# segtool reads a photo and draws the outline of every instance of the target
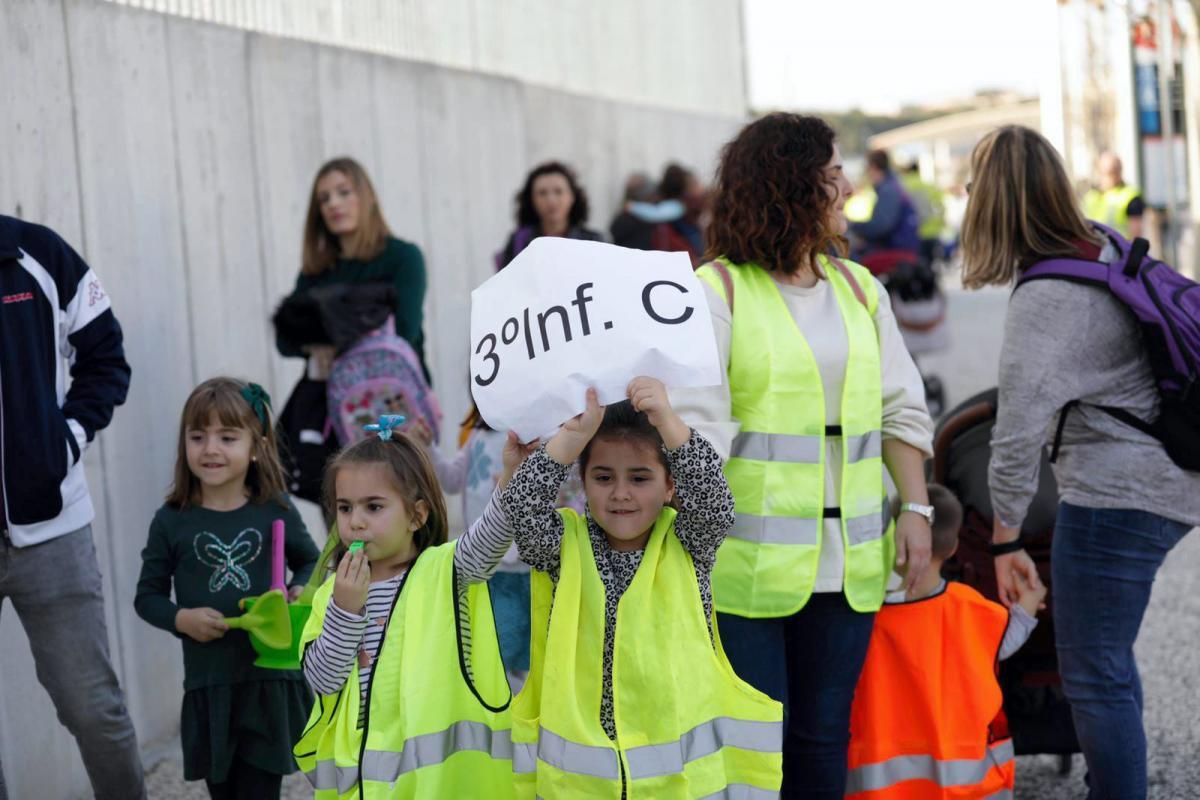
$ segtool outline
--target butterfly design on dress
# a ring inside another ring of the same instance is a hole
[[[229,583],[241,591],[248,592],[251,588],[250,577],[243,567],[253,561],[258,555],[262,547],[263,536],[257,529],[248,528],[241,531],[230,544],[226,544],[215,535],[209,532],[200,532],[194,539],[194,548],[197,556],[201,562],[214,568],[208,586],[210,592],[216,593]]]

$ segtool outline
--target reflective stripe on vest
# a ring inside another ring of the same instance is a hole
[[[821,447],[825,437],[755,432],[741,432],[736,435],[731,448],[731,456],[762,461],[816,464],[821,463]],[[880,458],[882,453],[882,431],[872,431],[863,435],[844,437],[843,445],[848,463],[855,463],[867,458]]]
[[[771,274],[753,264],[726,265],[737,310],[733,315],[727,372],[732,416],[741,424],[724,471],[735,499],[735,525],[719,551],[712,577],[716,610],[747,617],[785,617],[803,608],[814,588],[825,532],[842,540],[844,555],[843,590],[850,606],[859,612],[875,612],[882,602],[894,551],[890,519],[885,520],[882,451],[882,391],[879,334],[873,317],[879,301],[877,281],[860,265],[844,262],[845,273],[822,255],[822,269],[846,330],[847,360],[837,408],[827,408],[819,365]],[[727,291],[713,266],[705,265],[696,272],[720,296]],[[840,477],[838,496],[826,496],[830,470]],[[842,440],[831,460],[826,442],[832,436]],[[830,516],[841,517],[837,525],[824,524]]]
[[[317,762],[314,769],[305,773],[308,780],[313,789],[319,791],[327,791],[334,790],[340,795],[349,791],[358,783],[359,771],[357,766],[338,766],[333,760],[323,760]]]
[[[782,706],[738,679],[708,625],[693,562],[674,531],[675,509],[664,508],[651,530],[639,566],[619,602],[613,642],[613,713],[617,739],[610,739],[601,724],[599,706],[603,681],[606,591],[596,565],[586,520],[568,508],[559,511],[564,524],[558,582],[553,582],[545,572],[531,574],[531,657],[529,679],[515,702],[513,768],[518,798],[551,797],[650,797],[675,800],[704,796],[750,800],[777,798],[781,780]],[[675,676],[685,674],[689,680],[681,684]],[[656,614],[644,613],[652,604]]]
[[[362,760],[362,777],[367,780],[389,783],[396,781],[401,775],[417,769],[442,763],[456,753],[467,751],[476,751],[490,754],[493,759],[511,759],[513,750],[510,731],[505,730],[493,731],[485,724],[471,721],[459,721],[443,731],[416,736],[405,741],[400,752],[369,750],[364,752]]]
[[[728,535],[758,544],[789,544],[816,545],[824,519],[760,516],[742,512],[737,512],[734,525]],[[890,506],[887,502],[881,504],[881,510],[845,519],[847,538],[852,546],[883,537],[886,533],[891,521]]]
[[[932,782],[943,788],[975,785],[981,783],[988,775],[991,770],[1012,762],[1014,753],[1012,741],[1008,739],[996,743],[989,747],[987,754],[979,760],[948,760],[940,761],[927,754],[897,756],[886,761],[859,766],[849,771],[846,794],[886,789],[901,782],[913,780],[924,780]]]

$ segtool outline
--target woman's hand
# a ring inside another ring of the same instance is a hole
[[[214,609],[207,607],[180,609],[177,613],[175,619],[175,627],[177,631],[198,642],[207,642],[222,638],[229,629],[223,615]]]
[[[586,408],[582,413],[564,423],[547,444],[547,454],[559,464],[568,465],[574,463],[597,431],[603,419],[605,408],[598,403],[598,396],[595,388],[589,388],[586,393]]]
[[[1022,583],[1035,587],[1041,586],[1035,563],[1024,549],[1014,552],[994,557],[999,599],[1007,607],[1020,602],[1022,594]]]
[[[342,557],[335,575],[335,581],[332,598],[339,608],[350,614],[361,615],[365,609],[370,583],[370,569],[368,560],[364,551],[348,552]]]
[[[634,410],[645,413],[649,422],[658,430],[668,450],[674,450],[686,443],[690,435],[690,429],[682,420],[670,405],[667,390],[662,382],[654,378],[642,376],[631,381],[627,388],[627,395]]]
[[[896,521],[895,536],[896,555],[895,560],[896,571],[904,576],[903,589],[907,592],[914,587],[930,564],[931,552],[931,531],[928,521],[921,515],[910,511],[901,513]]]
[[[535,439],[525,445],[520,442],[515,432],[509,430],[502,453],[503,469],[497,479],[497,490],[503,490],[519,467],[540,445],[540,439]]]
[[[331,345],[306,345],[301,348],[309,360],[308,371],[311,379],[326,379],[331,371],[336,352],[335,348]]]

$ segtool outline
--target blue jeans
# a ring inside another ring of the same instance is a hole
[[[1071,704],[1074,723],[1088,767],[1089,800],[1131,800],[1147,797],[1146,744],[1142,718],[1142,690],[1133,649],[1150,596],[1154,577],[1168,553],[1191,527],[1144,511],[1088,508],[1060,503],[1052,548],[1052,571],[1057,650],[1064,691]]]
[[[783,618],[749,619],[730,614],[717,614],[721,641],[735,671],[745,681],[784,705],[784,728],[782,797],[828,800],[843,799],[846,784],[851,705],[873,629],[874,615],[853,611],[841,593],[818,593],[796,614]]]

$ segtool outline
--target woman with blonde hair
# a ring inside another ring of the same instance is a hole
[[[1062,678],[1089,771],[1090,799],[1146,797],[1146,744],[1142,721],[1142,692],[1133,650],[1156,572],[1169,551],[1200,519],[1200,473],[1185,472],[1169,458],[1159,441],[1101,410],[1115,407],[1146,421],[1157,418],[1159,395],[1137,319],[1108,289],[1064,280],[1030,280],[1013,293],[1008,306],[1000,361],[998,414],[993,435],[989,482],[994,514],[993,551],[1001,597],[1008,605],[1016,600],[1017,576],[1038,582],[1033,561],[1020,545],[1021,526],[1037,485],[1040,452],[1051,435],[1061,439],[1061,452],[1054,466],[1060,497],[1052,554],[1056,639]],[[1022,126],[1005,126],[990,133],[974,148],[962,236],[964,287],[1007,286],[1037,262],[1060,258],[1107,262],[1118,256],[1118,244],[1084,218],[1059,155],[1042,135]]]
[[[413,347],[428,378],[424,352],[423,307],[426,285],[426,274],[422,253],[416,245],[393,236],[384,218],[373,186],[363,167],[351,157],[338,157],[322,165],[314,179],[304,227],[303,258],[293,297],[311,289],[339,284],[385,283],[395,287],[394,320],[396,333]],[[318,364],[317,373],[333,359],[333,346],[323,344],[308,344],[300,347],[280,337],[276,342],[281,354],[287,356],[305,355]]]

